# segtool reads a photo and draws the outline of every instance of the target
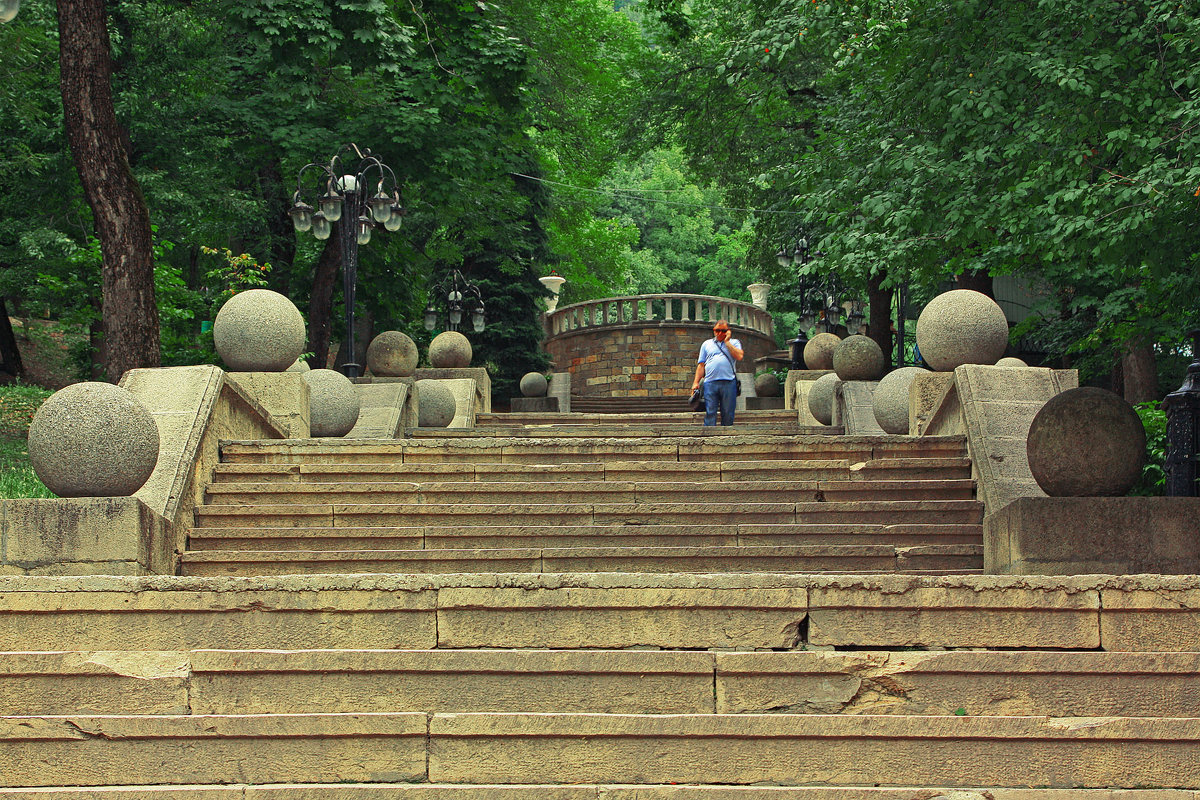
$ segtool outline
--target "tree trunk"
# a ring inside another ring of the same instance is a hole
[[[88,204],[92,210],[102,256],[104,355],[107,378],[115,383],[129,369],[160,365],[159,323],[155,297],[152,239],[149,214],[139,187],[132,174],[115,115],[111,87],[112,66],[104,0],[58,0],[61,86],[67,138]]]
[[[895,364],[895,352],[891,313],[892,292],[882,288],[883,274],[873,274],[868,281],[868,310],[870,322],[868,326],[867,335],[879,345],[885,357],[885,366]]]
[[[262,164],[258,173],[260,191],[266,211],[266,221],[269,240],[268,258],[273,268],[268,277],[270,288],[286,296],[290,296],[290,277],[296,249],[294,229],[288,213],[290,206],[290,198],[283,181],[281,165],[277,157]]]
[[[313,277],[309,311],[309,347],[314,355],[308,360],[311,368],[325,368],[328,362],[328,353],[331,335],[332,297],[339,266],[341,261],[337,227],[341,222],[334,224],[333,234],[326,241],[318,260]]]
[[[1121,360],[1121,368],[1124,398],[1131,404],[1158,400],[1157,369],[1153,347],[1141,341],[1134,341],[1126,345]]]
[[[980,292],[989,297],[994,299],[994,293],[992,276],[986,272],[974,271],[968,271],[956,276],[956,288],[961,289],[968,289]]]
[[[0,371],[17,378],[23,377],[24,371],[21,356],[8,314],[5,298],[0,296]]]

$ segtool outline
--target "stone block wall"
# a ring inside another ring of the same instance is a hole
[[[701,343],[712,335],[710,323],[656,322],[578,329],[549,338],[544,345],[558,372],[570,371],[572,393],[585,396],[628,397],[688,396]],[[754,360],[775,350],[775,342],[764,334],[735,328],[734,336],[740,340],[746,355],[739,365],[739,372],[751,372]]]

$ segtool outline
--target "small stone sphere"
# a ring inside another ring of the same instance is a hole
[[[213,324],[214,346],[229,371],[264,372],[282,372],[295,362],[304,349],[306,335],[304,319],[294,304],[284,295],[266,289],[251,289],[234,295],[219,309]]]
[[[357,423],[361,407],[353,382],[342,373],[328,369],[318,369],[303,373],[302,378],[309,386],[310,396],[311,436],[316,437],[341,437],[350,432]]]
[[[832,333],[825,332],[818,334],[808,341],[804,349],[803,357],[808,370],[833,370],[833,352],[841,341],[840,337]]]
[[[449,426],[456,414],[457,407],[453,393],[444,385],[436,380],[426,379],[417,382],[419,417],[418,423],[419,427],[428,428],[439,428]]]
[[[547,395],[548,389],[548,382],[544,374],[534,372],[530,372],[521,377],[520,384],[520,390],[523,397],[543,397]]]
[[[59,497],[130,496],[140,489],[150,477],[157,463],[160,443],[156,423],[150,411],[127,389],[101,382],[86,382],[71,385],[55,393],[44,402],[33,417],[28,434],[28,452],[36,476]]]
[[[981,364],[994,365],[1003,355],[1008,345],[1009,329],[1004,312],[996,302],[982,293],[971,290],[959,289],[944,293],[934,298],[920,313],[916,328],[916,340],[921,356],[927,365],[935,371],[948,372],[964,364]]]
[[[407,377],[413,375],[417,367],[419,356],[416,345],[410,337],[400,331],[385,331],[376,336],[369,345],[366,352],[366,365],[373,375],[383,377]]]
[[[929,371],[925,369],[911,366],[894,370],[883,377],[876,388],[873,397],[873,411],[877,422],[884,431],[890,434],[906,435],[910,432],[909,419],[910,402],[909,393],[911,385],[917,374]]]
[[[1050,496],[1073,497],[1096,496],[1124,496],[1140,478],[1145,459],[1146,437],[1140,418],[1125,400],[1112,392],[1092,387],[1081,387],[1064,392],[1050,399],[1034,416],[1027,441],[1027,452],[1030,469],[1039,486]]]
[[[432,341],[429,348],[429,358],[431,366],[435,368],[464,368],[470,365],[473,354],[472,347],[466,336],[456,331],[446,331],[436,336]]]
[[[310,367],[306,361],[299,359],[297,359],[292,365],[287,368],[286,372],[296,372],[301,373],[310,371]]]
[[[834,349],[832,359],[833,368],[838,376],[844,381],[876,381],[882,376],[884,368],[884,356],[879,344],[869,337],[864,335],[852,335],[840,342]]]
[[[996,366],[1011,368],[1021,368],[1028,367],[1028,364],[1020,358],[1012,357],[1004,357],[996,362]]]
[[[777,376],[772,372],[765,372],[755,377],[755,392],[758,397],[772,398],[779,397],[781,393],[781,387]]]
[[[832,421],[834,388],[840,380],[836,374],[831,373],[822,376],[813,383],[808,395],[808,401],[809,409],[815,419],[823,425],[831,425]]]

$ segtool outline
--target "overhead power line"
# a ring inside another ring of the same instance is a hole
[[[643,196],[632,192],[643,191],[676,191],[672,190],[598,189],[578,186],[561,182],[520,173],[513,172],[508,174],[542,183],[610,197],[684,207],[723,211],[744,212],[758,214],[773,214],[793,216],[804,216],[802,212],[780,210],[728,207],[675,201]]]

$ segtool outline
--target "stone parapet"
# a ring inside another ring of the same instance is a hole
[[[439,380],[452,380],[469,379],[475,382],[476,399],[474,413],[492,413],[492,396],[490,375],[484,367],[466,367],[464,368],[425,368],[417,369],[412,376],[414,380],[434,379]]]

